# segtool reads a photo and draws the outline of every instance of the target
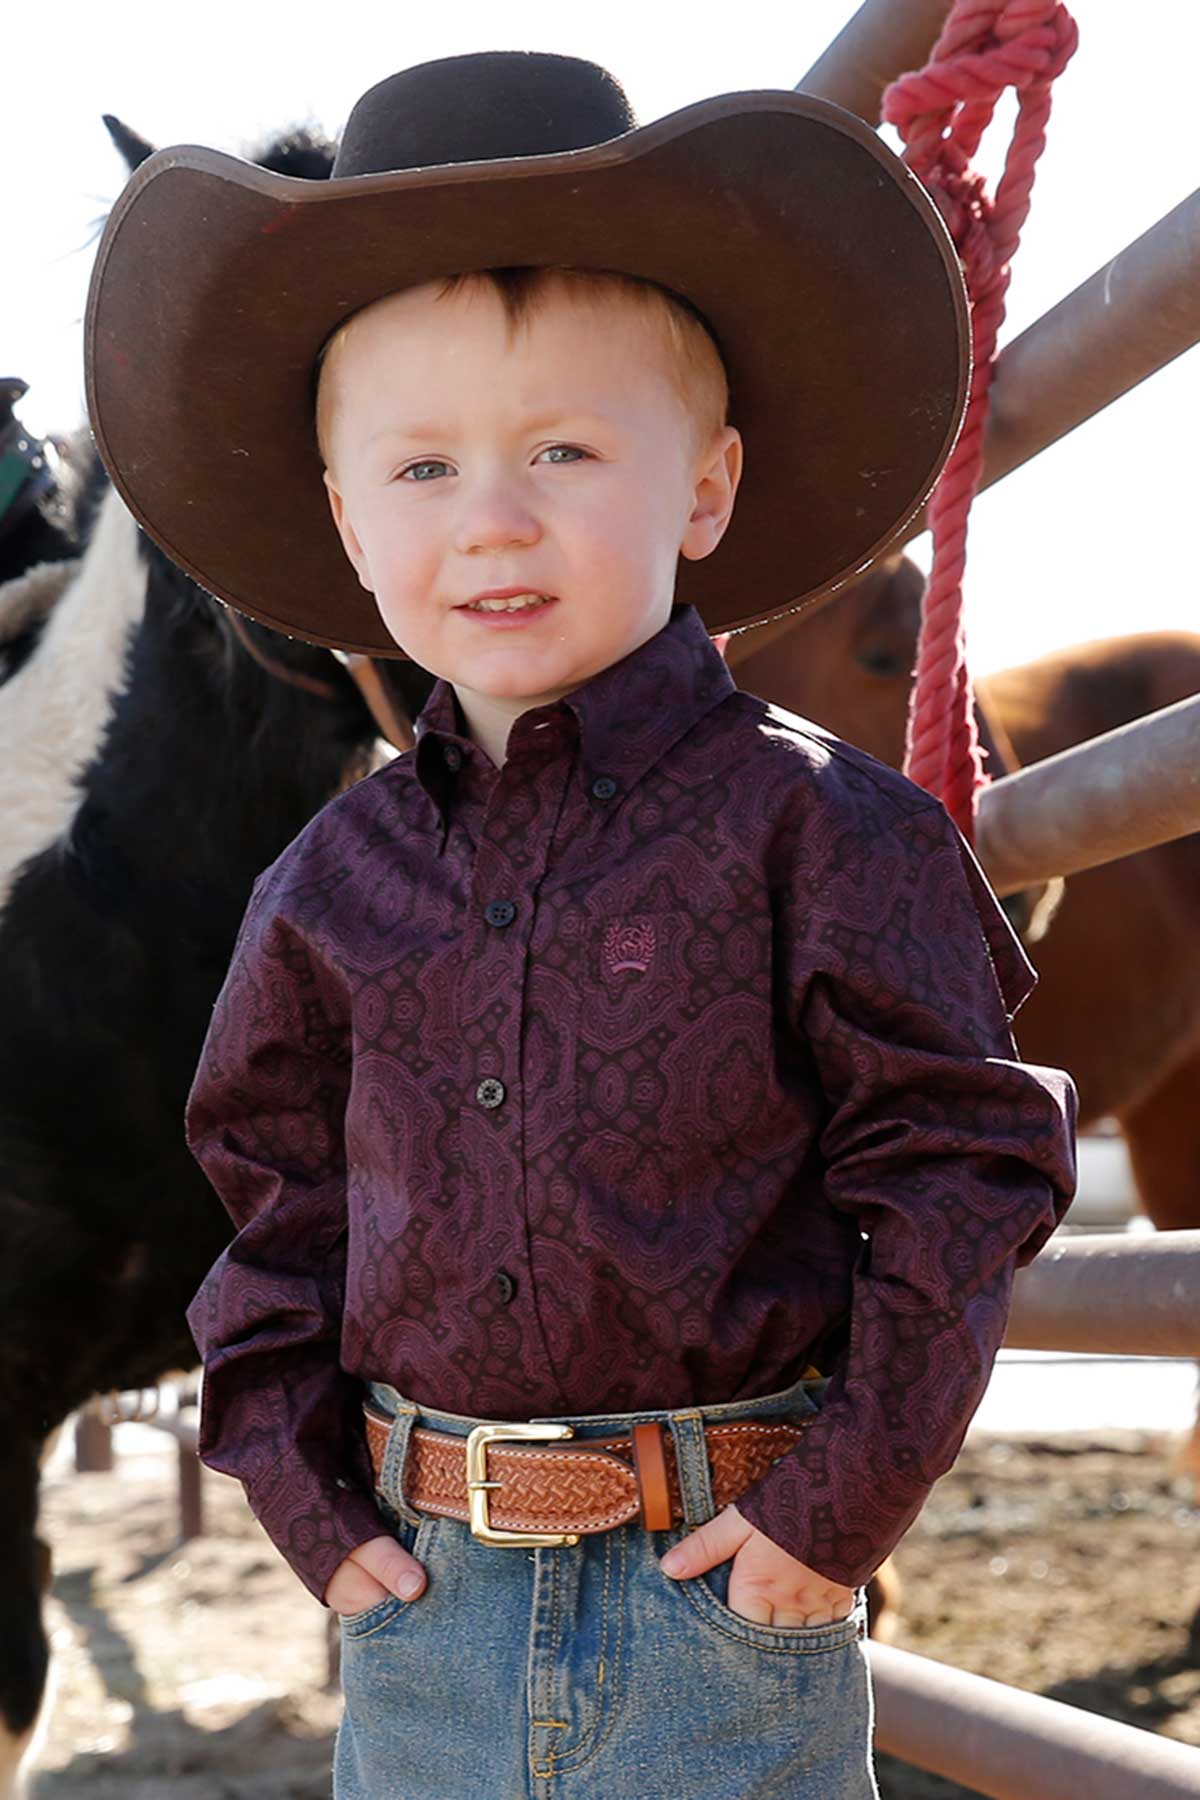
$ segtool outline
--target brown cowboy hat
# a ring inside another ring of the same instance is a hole
[[[622,271],[677,292],[702,314],[722,353],[731,383],[731,421],[745,438],[745,467],[734,513],[720,546],[703,561],[680,560],[675,598],[695,605],[712,633],[743,626],[827,594],[877,558],[926,500],[961,425],[969,374],[969,323],[963,281],[950,235],[923,187],[864,122],[833,104],[788,90],[740,91],[699,102],[639,128],[618,82],[590,61],[499,51],[428,62],[379,82],[354,105],[329,181],[298,181],[203,147],[166,147],[140,165],[113,208],[95,258],[85,325],[88,401],[97,442],[115,485],[142,526],[199,584],[253,619],[314,643],[385,656],[402,656],[344,556],[328,511],[313,423],[313,365],[323,343],[351,314],[388,293],[460,271],[503,266],[554,265]]]

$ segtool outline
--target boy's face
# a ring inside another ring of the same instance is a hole
[[[728,523],[741,467],[741,439],[730,427],[697,452],[695,425],[665,373],[665,357],[649,323],[619,297],[554,295],[509,344],[501,300],[491,286],[473,283],[441,299],[435,284],[391,296],[359,314],[332,347],[321,376],[330,504],[347,553],[397,643],[423,667],[453,683],[470,721],[472,704],[509,715],[562,696],[654,635],[669,617],[679,554],[700,558],[716,547]],[[493,589],[514,589],[551,598],[526,612],[468,611],[471,599]]]

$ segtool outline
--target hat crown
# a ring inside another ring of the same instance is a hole
[[[358,100],[349,116],[331,174],[335,178],[468,162],[548,155],[590,147],[635,130],[637,121],[622,87],[610,73],[590,61],[543,52],[483,52],[435,60],[402,71],[376,84]]]

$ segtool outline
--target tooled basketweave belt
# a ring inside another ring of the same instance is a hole
[[[618,1435],[585,1439],[575,1446],[552,1442],[574,1435],[570,1425],[545,1423],[480,1424],[464,1437],[415,1426],[410,1434],[402,1478],[405,1501],[418,1510],[466,1522],[479,1540],[496,1545],[563,1545],[636,1519],[649,1530],[664,1530],[684,1519],[672,1434],[659,1422],[648,1422]],[[784,1420],[752,1418],[704,1426],[716,1509],[731,1502],[799,1441],[805,1426]],[[366,1437],[376,1476],[380,1479],[392,1418],[365,1402]]]

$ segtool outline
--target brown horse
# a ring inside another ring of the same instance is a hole
[[[1127,1143],[1140,1203],[1157,1228],[1200,1227],[1200,837],[1199,833],[1069,878],[1043,930],[1026,934],[1041,982],[1018,1016],[1019,1046],[1025,1060],[1067,1068],[1078,1083],[1081,1125],[1109,1116],[1117,1119]],[[910,559],[897,555],[817,610],[783,626],[777,624],[731,637],[725,654],[738,685],[819,723],[895,767],[902,763],[908,694],[915,656],[923,575]],[[977,680],[977,700],[993,775],[1031,763],[1200,691],[1200,634],[1155,632],[1089,642]]]

